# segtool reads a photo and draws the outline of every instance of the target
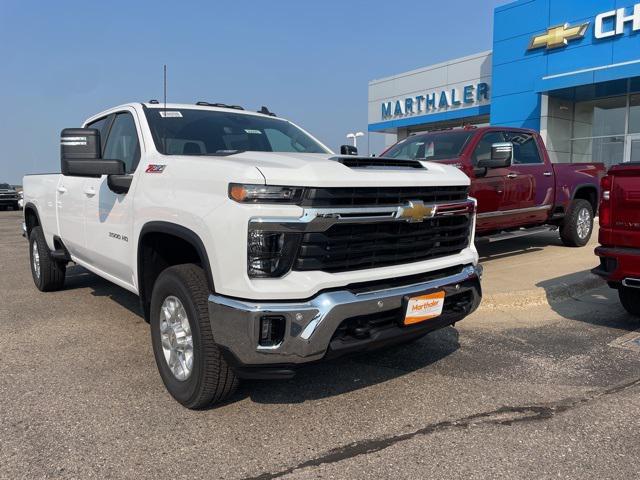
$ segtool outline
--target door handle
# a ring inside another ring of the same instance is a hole
[[[544,172],[543,175],[548,177],[552,176],[552,172]]]
[[[88,187],[84,189],[85,196],[92,197],[96,194],[95,188],[93,187]]]
[[[515,173],[509,173],[507,176],[507,178],[512,179],[516,178],[519,175]]]
[[[67,192],[67,189],[63,186],[61,185],[57,187],[57,191],[62,194]]]

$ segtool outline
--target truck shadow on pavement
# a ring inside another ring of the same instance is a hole
[[[640,328],[640,321],[628,314],[620,304],[616,290],[607,287],[606,283],[598,277],[590,273],[590,270],[579,271],[537,283],[536,286],[544,289],[547,301],[551,309],[556,313],[566,319],[585,323],[598,327],[606,327],[617,330],[632,331]]]
[[[489,261],[507,258],[542,251],[545,247],[552,246],[561,246],[562,244],[557,232],[547,232],[549,233],[540,234],[492,243],[483,242],[481,241],[476,243],[476,247],[478,251],[481,262],[485,263]]]
[[[237,401],[248,396],[253,402],[267,404],[284,404],[301,403],[340,395],[386,382],[436,364],[460,348],[458,331],[453,327],[445,327],[411,343],[316,364],[301,368],[293,379],[280,381],[269,381],[247,380],[242,382],[238,392],[231,401]]]
[[[89,288],[93,296],[109,298],[140,318],[143,322],[142,314],[138,297],[132,293],[90,272],[81,266],[74,265],[68,267],[65,280],[64,290],[70,290],[82,288]]]

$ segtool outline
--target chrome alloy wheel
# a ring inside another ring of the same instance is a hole
[[[39,279],[41,274],[40,263],[39,253],[38,249],[37,242],[33,241],[32,250],[32,262],[35,275],[37,279]]]
[[[587,208],[582,208],[579,212],[578,216],[577,225],[577,233],[579,238],[583,240],[589,235],[591,228],[591,217],[589,212]]]
[[[184,307],[180,300],[174,296],[168,296],[164,301],[160,310],[160,320],[159,325],[161,337],[161,343],[165,359],[168,366],[175,378],[180,381],[188,379],[191,374],[193,367],[193,339],[188,317]]]

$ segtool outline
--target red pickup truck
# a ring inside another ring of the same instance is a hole
[[[539,134],[533,130],[498,127],[484,127],[439,131],[412,135],[385,150],[381,156],[388,158],[433,161],[454,165],[464,171],[471,179],[471,195],[478,200],[478,213],[476,230],[479,240],[493,241],[522,236],[550,229],[559,229],[562,242],[568,246],[583,246],[589,241],[593,228],[593,221],[598,205],[600,180],[604,175],[605,169],[603,163],[551,163],[545,145]]]
[[[640,316],[640,163],[629,163],[612,167],[602,181],[602,192],[600,204],[600,220],[599,241],[601,245],[594,251],[600,258],[600,265],[592,272],[605,278],[611,287],[617,289],[622,304],[628,312],[636,316]]]

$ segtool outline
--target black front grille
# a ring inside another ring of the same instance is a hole
[[[362,187],[340,188],[308,188],[300,206],[325,207],[342,207],[391,206],[403,205],[409,201],[422,201],[426,204],[467,201],[469,187],[465,186],[448,186],[444,187]]]
[[[393,221],[367,224],[336,224],[323,233],[303,233],[300,249],[294,264],[294,270],[302,271],[319,270],[332,273],[389,266],[427,260],[456,254],[468,246],[471,222],[467,214],[447,217],[438,217],[415,223]]]

